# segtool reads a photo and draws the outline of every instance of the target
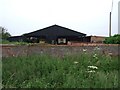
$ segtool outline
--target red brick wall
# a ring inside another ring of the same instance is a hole
[[[104,54],[112,53],[114,55],[119,55],[118,48],[119,50],[118,44],[97,44],[93,43],[95,44],[91,43],[93,44],[88,43],[84,44],[86,43],[75,43],[71,45],[28,45],[30,46],[25,45],[19,46],[21,45],[6,45],[0,46],[1,48],[2,46],[2,57],[17,56],[15,57],[20,56],[27,56],[36,54],[40,55],[38,54],[47,54],[55,56],[63,56],[67,54],[69,54],[82,53],[83,51],[83,49],[87,49],[88,54],[89,53],[93,53],[94,49],[97,47],[99,47],[100,48],[99,53]]]

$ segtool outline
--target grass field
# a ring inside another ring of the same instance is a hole
[[[57,58],[47,55],[40,55],[25,57],[15,57],[3,58],[2,63],[2,83],[4,88],[12,88],[16,87],[25,88],[117,88],[118,86],[118,57],[115,57],[100,55],[96,53],[92,55],[84,53],[83,54],[69,55],[65,56],[62,58]]]

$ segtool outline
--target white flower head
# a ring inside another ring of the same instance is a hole
[[[112,53],[108,53],[110,56],[114,54]]]
[[[98,54],[94,54],[93,57],[96,57],[97,55]]]
[[[94,53],[93,58],[98,59],[98,57],[96,53],[95,55]]]
[[[86,52],[87,50],[88,49],[83,49],[83,52]]]
[[[91,71],[86,71],[89,73],[96,72],[93,70],[89,70]]]
[[[99,47],[95,47],[94,50],[100,50],[100,48]]]
[[[80,63],[76,61],[75,60],[74,64]]]
[[[94,66],[88,66],[88,68],[94,69],[98,69],[98,67]]]
[[[15,57],[15,54],[12,54],[13,57]]]

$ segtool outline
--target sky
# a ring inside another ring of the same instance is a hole
[[[93,35],[100,36],[109,36],[109,12],[111,11],[112,1],[112,0],[0,0],[0,26],[5,27],[12,36],[23,35],[21,34],[27,33],[50,26],[55,24],[83,33],[87,34],[87,36]],[[113,0],[112,18],[112,35],[117,34],[118,32],[118,1],[120,1],[120,0]]]

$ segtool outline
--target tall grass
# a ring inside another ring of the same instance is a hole
[[[21,45],[31,45],[33,43],[21,42],[23,41],[16,42],[18,41],[14,42],[11,42],[7,40],[2,40],[1,39],[0,44],[8,44]]]
[[[84,54],[67,55],[62,58],[57,58],[47,55],[37,55],[26,57],[17,57],[3,58],[2,63],[2,76],[3,80],[2,83],[4,88],[11,88],[15,87],[26,88],[69,88],[117,88],[118,86],[118,57],[114,57],[101,55],[98,54],[92,55],[84,53]],[[87,66],[95,66],[99,69],[90,68]]]

